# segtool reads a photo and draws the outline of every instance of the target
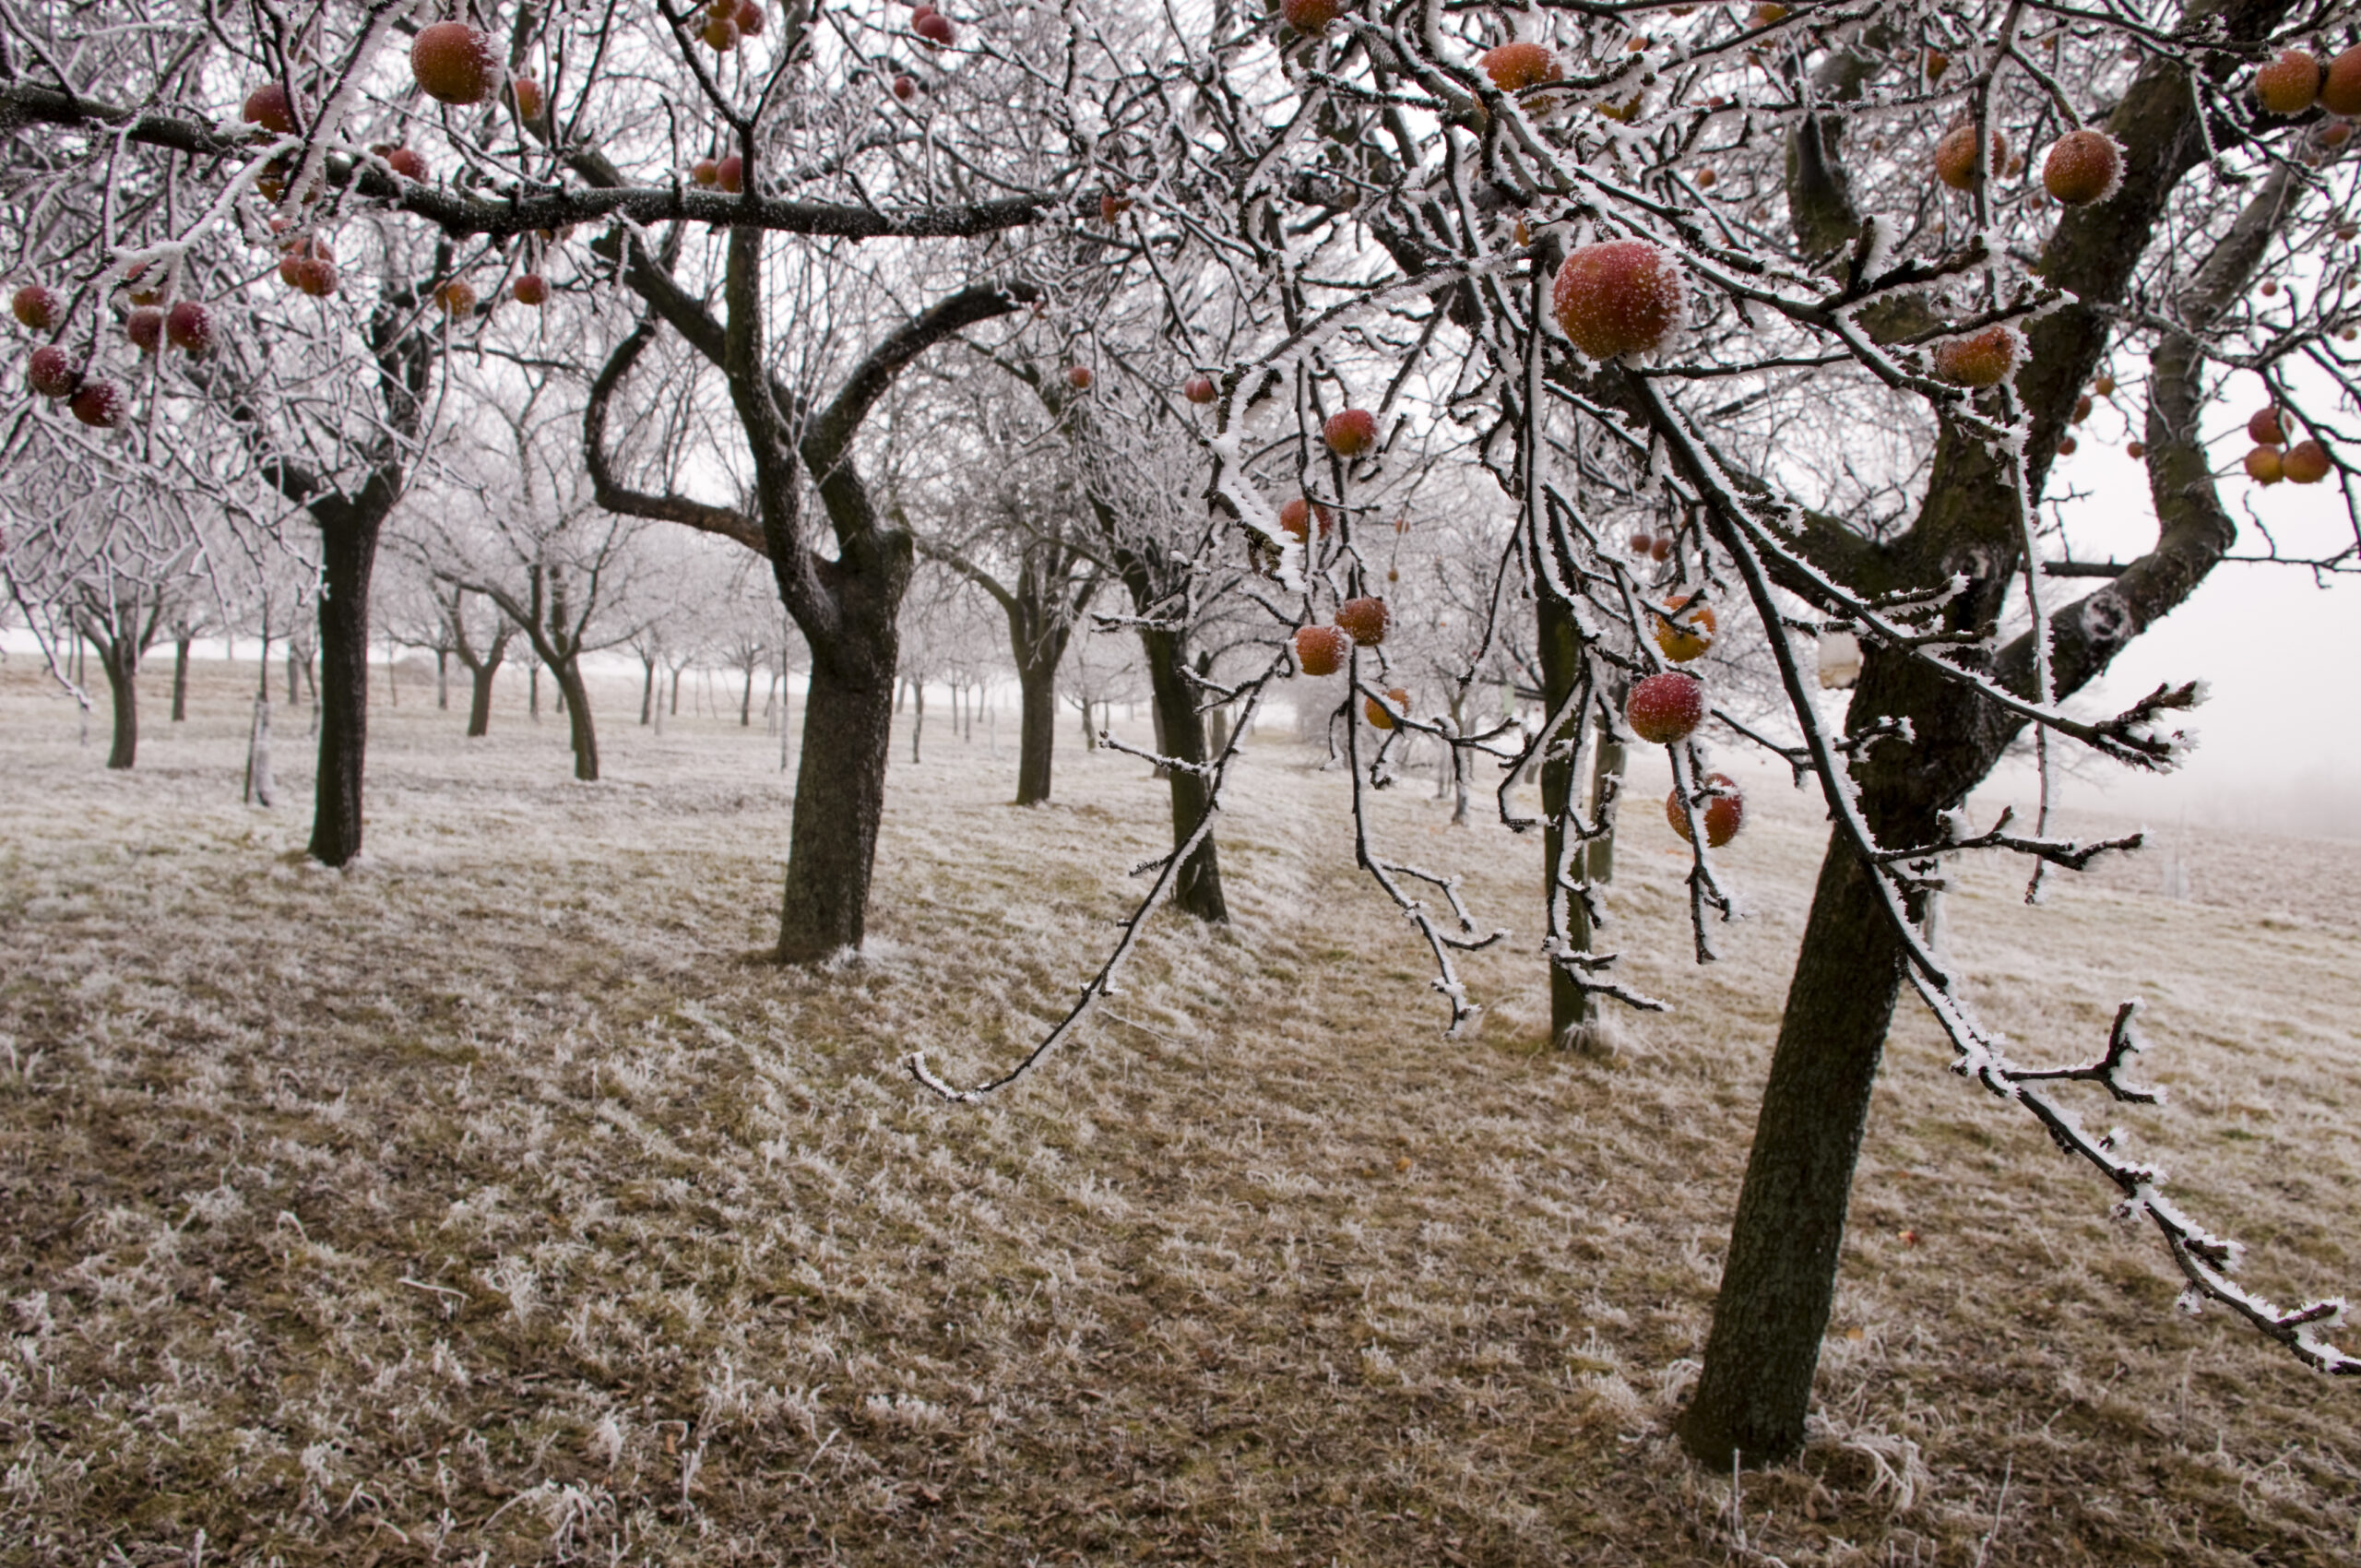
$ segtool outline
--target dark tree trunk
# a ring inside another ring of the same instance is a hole
[[[670,716],[676,719],[678,712],[681,682],[685,666],[671,670],[669,710]]]
[[[808,681],[777,956],[784,962],[813,962],[860,944],[884,793],[896,683],[894,672],[896,638],[889,622],[882,636],[847,636],[847,651],[862,661],[847,670],[832,651],[814,645]]]
[[[1021,806],[1039,804],[1050,800],[1054,747],[1055,711],[1057,703],[1056,665],[1052,662],[1046,668],[1020,669],[1020,731],[1019,761],[1015,803]]]
[[[576,659],[569,658],[552,666],[564,702],[562,707],[569,720],[570,737],[575,761],[575,777],[581,781],[597,781],[600,776],[592,715]]]
[[[1579,631],[1571,609],[1551,594],[1537,595],[1538,648],[1542,669],[1545,711],[1555,711],[1572,691],[1579,677],[1583,652]],[[1565,821],[1562,809],[1572,778],[1574,754],[1585,716],[1576,714],[1545,749],[1539,781],[1546,824],[1544,837],[1544,897],[1551,897],[1564,846]],[[1578,1033],[1590,1020],[1589,1001],[1562,965],[1550,961],[1551,1041],[1561,1047],[1573,1043]],[[1578,950],[1588,949],[1590,937],[1588,912],[1580,900],[1560,893],[1567,914],[1567,939]]]
[[[751,698],[753,667],[750,664],[744,668],[744,681],[742,697],[741,720],[742,728],[751,728]]]
[[[175,653],[170,722],[180,723],[185,721],[185,715],[190,654],[193,638],[185,636],[175,637]]]
[[[1153,709],[1164,736],[1165,754],[1181,762],[1202,764],[1206,760],[1204,730],[1195,706],[1197,690],[1187,678],[1185,640],[1180,633],[1161,626],[1143,627],[1141,636],[1151,683]],[[1174,903],[1193,916],[1210,922],[1227,922],[1228,915],[1220,880],[1216,837],[1209,832],[1180,868],[1173,891]],[[1199,772],[1178,766],[1166,772],[1176,850],[1198,826],[1211,801],[1208,782]]]
[[[643,697],[639,721],[642,726],[650,725],[653,719],[656,701],[655,663],[651,660],[644,660]]]
[[[470,671],[470,704],[466,733],[467,738],[480,738],[487,735],[492,708],[494,683],[500,659],[494,657],[486,659],[481,666]]]
[[[434,651],[436,661],[436,703],[438,711],[447,711],[449,707],[448,666],[450,656],[450,649],[438,647]]]
[[[134,766],[137,742],[137,728],[136,697],[136,650],[119,639],[99,644],[102,668],[110,691],[113,723],[112,745],[106,765],[109,769],[128,770]]]
[[[320,642],[319,737],[314,819],[308,853],[326,866],[347,865],[362,849],[363,824],[362,787],[365,746],[370,586],[382,519],[393,502],[390,493],[374,507],[366,494],[362,502],[338,507],[345,516],[333,521],[322,517],[322,587],[318,610]],[[371,489],[386,489],[374,480]]]
[[[538,723],[540,714],[539,689],[540,662],[534,661],[528,671],[528,718]]]
[[[1820,1347],[1830,1315],[1854,1170],[1902,972],[1900,945],[1872,879],[1849,844],[1833,835],[1826,851],[1762,1104],[1721,1287],[1723,1300],[1747,1302],[1746,1313],[1715,1313],[1697,1393],[1679,1421],[1683,1439],[1693,1454],[1776,1460],[1799,1451]]]

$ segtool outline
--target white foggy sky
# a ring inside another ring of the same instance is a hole
[[[2140,778],[2109,766],[2087,770],[2065,788],[2066,803],[2165,819],[2178,815],[2301,831],[2328,831],[2328,818],[2361,805],[2361,697],[2353,682],[2361,665],[2361,582],[2348,576],[2323,588],[2301,567],[2226,564],[2219,564],[2185,604],[2134,642],[2102,681],[2074,703],[2079,712],[2113,711],[2163,683],[2199,678],[2210,682],[2213,698],[2191,717],[2201,742],[2178,774]],[[2091,493],[2069,513],[2077,554],[2124,560],[2153,546],[2155,524],[2142,468],[2112,441],[2086,440],[2081,451],[2059,463],[2058,480]],[[2222,499],[2241,524],[2236,553],[2259,553],[2262,544],[2249,518],[2259,516],[2288,551],[2326,555],[2353,535],[2332,480],[2309,488],[2283,484],[2264,490],[2234,472],[2221,480]],[[2247,445],[2238,439],[2214,446],[2215,461],[2235,466]],[[2062,579],[2045,586],[2077,595],[2099,585],[2089,579]]]

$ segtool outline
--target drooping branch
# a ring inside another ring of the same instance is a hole
[[[679,183],[652,186],[622,183],[515,188],[499,196],[482,197],[448,186],[397,179],[369,160],[336,153],[322,160],[322,179],[331,190],[349,190],[383,208],[423,219],[454,238],[474,234],[501,239],[581,223],[619,220],[643,226],[673,220],[842,239],[976,237],[1038,222],[1057,202],[1042,192],[980,201],[885,209],[857,204],[784,200],[750,192],[731,196]],[[0,86],[0,122],[52,124],[201,158],[259,157],[271,144],[245,135],[226,135],[204,121],[119,106],[57,88],[20,82]],[[583,173],[582,159],[569,164]]]

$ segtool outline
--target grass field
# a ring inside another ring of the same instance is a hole
[[[202,666],[191,721],[167,726],[155,676],[138,770],[120,776],[21,657],[0,668],[0,1539],[7,1563],[849,1562],[2331,1564],[2361,1558],[2361,1387],[2313,1375],[2218,1314],[2180,1316],[2169,1264],[2023,1116],[1951,1076],[1939,1037],[1906,1009],[1872,1114],[1808,1453],[1741,1481],[1691,1467],[1667,1432],[1693,1372],[1821,827],[1814,806],[1761,774],[1727,868],[1748,904],[1710,968],[1689,963],[1680,858],[1652,808],[1632,813],[1614,888],[1632,977],[1679,1007],[1630,1026],[1611,1058],[1548,1051],[1535,942],[1538,847],[1492,826],[1455,832],[1418,779],[1384,796],[1378,821],[1406,859],[1463,868],[1478,918],[1520,933],[1467,966],[1483,1027],[1451,1043],[1413,932],[1351,869],[1343,779],[1274,731],[1252,742],[1219,842],[1236,923],[1218,931],[1160,916],[1126,987],[1069,1055],[983,1110],[934,1103],[896,1065],[915,1047],[956,1081],[1007,1064],[1093,969],[1162,830],[1162,791],[1135,760],[1083,753],[1065,721],[1054,806],[1014,811],[1013,722],[997,763],[931,718],[923,763],[897,754],[866,956],[820,973],[766,965],[789,814],[776,738],[708,717],[639,730],[621,687],[604,694],[605,783],[569,780],[563,725],[505,707],[480,742],[414,688],[372,712],[368,854],[342,874],[305,863],[309,759],[281,710],[278,810],[239,805],[245,673]],[[2093,1052],[2118,1000],[2139,994],[2165,1107],[2112,1111],[2197,1218],[2248,1241],[2251,1282],[2281,1300],[2359,1287],[2361,846],[2245,837],[2187,847],[2191,899],[2137,862],[2023,908],[2014,869],[1969,872],[1950,935],[1983,1011],[2034,1061]]]

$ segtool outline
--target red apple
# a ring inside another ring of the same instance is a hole
[[[1351,457],[1369,451],[1376,443],[1377,428],[1373,414],[1362,409],[1347,409],[1329,418],[1323,425],[1323,439],[1331,451],[1341,457]]]
[[[1407,717],[1409,703],[1409,695],[1406,688],[1397,688],[1388,690],[1386,703],[1382,704],[1373,696],[1365,698],[1364,712],[1370,723],[1379,731],[1391,731],[1396,726],[1396,713]]]
[[[2318,440],[2308,440],[2297,443],[2287,450],[2282,461],[2283,475],[2288,481],[2299,484],[2318,483],[2331,472],[2333,465],[2324,446]]]
[[[2284,444],[2285,437],[2280,411],[2276,406],[2266,406],[2250,416],[2246,428],[2250,440],[2258,445],[2275,445]]]
[[[1302,672],[1311,676],[1328,676],[1343,667],[1352,644],[1347,634],[1334,626],[1307,626],[1298,630],[1294,637],[1295,658]]]
[[[1299,541],[1309,542],[1310,519],[1316,511],[1319,537],[1323,539],[1329,537],[1333,529],[1333,514],[1323,505],[1315,505],[1303,497],[1287,502],[1280,510],[1279,519],[1282,529],[1295,537]]]
[[[288,94],[284,87],[277,83],[268,83],[252,90],[243,101],[242,118],[244,123],[255,125],[273,135],[285,136],[294,134],[296,128]]]
[[[1630,536],[1629,546],[1631,553],[1637,556],[1646,556],[1654,546],[1655,537],[1652,529],[1641,529],[1633,531]]]
[[[529,77],[517,77],[513,84],[513,94],[516,112],[522,120],[528,123],[540,121],[545,106],[542,89],[536,79]]]
[[[1943,184],[1954,189],[1967,191],[1975,186],[1975,134],[1972,123],[1953,126],[1939,142],[1934,157],[1935,171]],[[2005,138],[1998,129],[1991,131],[1988,170],[1996,173],[2004,170],[2008,162]]]
[[[2070,131],[2053,143],[2043,164],[2044,186],[2054,198],[2068,206],[2084,206],[2109,199],[2120,184],[2123,164],[2119,146],[2104,132],[2088,128]]]
[[[2284,50],[2273,61],[2258,70],[2253,80],[2257,100],[2268,113],[2283,117],[2299,114],[2311,107],[2319,96],[2322,79],[2322,70],[2316,57],[2305,49],[2294,48]]]
[[[77,389],[81,378],[65,350],[52,345],[36,349],[28,362],[27,381],[30,389],[38,395],[53,399],[67,398]]]
[[[422,157],[416,150],[396,144],[386,144],[374,148],[392,172],[400,177],[422,183],[428,176],[426,165]]]
[[[59,301],[54,292],[42,284],[32,283],[18,287],[12,295],[11,311],[20,324],[35,331],[46,331],[54,325],[59,312]]]
[[[2361,44],[2342,51],[2330,63],[2319,89],[2318,101],[2328,113],[2341,116],[2361,115]]]
[[[1183,393],[1188,401],[1200,405],[1210,404],[1216,400],[1218,394],[1215,384],[1209,376],[1199,375],[1190,378],[1184,385]]]
[[[1342,0],[1282,0],[1282,14],[1287,25],[1299,32],[1311,36],[1323,35],[1343,12]]]
[[[1677,537],[1669,532],[1656,534],[1653,537],[1649,550],[1650,558],[1656,563],[1666,562],[1672,556],[1677,545]]]
[[[539,274],[526,273],[516,278],[512,286],[512,294],[517,303],[529,306],[540,306],[546,303],[550,291],[545,279]]]
[[[86,425],[102,429],[119,429],[128,419],[128,401],[122,389],[113,383],[101,377],[84,381],[71,396],[68,406],[75,418]]]
[[[2078,448],[2078,442],[2071,434],[2061,434],[2057,444],[2056,450],[2058,456],[2071,456]]]
[[[765,13],[753,0],[741,0],[735,8],[734,18],[742,35],[745,37],[760,36],[766,24]]]
[[[703,41],[718,52],[727,53],[735,49],[740,42],[740,31],[733,14],[717,14],[709,17],[704,25],[701,34]]]
[[[744,187],[743,179],[744,161],[742,154],[732,153],[718,159],[715,167],[715,183],[721,191],[733,194],[742,193]]]
[[[1599,360],[1653,351],[1666,341],[1681,320],[1685,295],[1679,269],[1665,250],[1644,240],[1621,240],[1591,244],[1574,252],[1558,271],[1553,291],[1553,314],[1569,339],[1588,357]]]
[[[1693,677],[1680,672],[1662,672],[1646,677],[1632,685],[1627,707],[1627,718],[1636,736],[1652,744],[1674,744],[1691,735],[1703,719],[1705,709],[1703,685]]]
[[[699,158],[693,164],[691,172],[692,182],[700,186],[712,187],[718,184],[718,160],[712,158]]]
[[[166,315],[164,325],[166,339],[175,347],[193,356],[211,350],[216,339],[215,323],[208,307],[198,302],[183,300],[173,303]]]
[[[461,20],[438,22],[420,30],[409,51],[412,70],[417,85],[430,97],[448,105],[479,104],[490,96],[501,72],[491,39],[482,31]]]
[[[954,24],[940,13],[931,9],[921,9],[913,15],[911,31],[931,47],[939,48],[954,44],[956,35]]]
[[[1701,804],[1698,814],[1703,824],[1708,847],[1720,848],[1735,837],[1742,825],[1744,814],[1743,797],[1731,778],[1717,772],[1708,777],[1707,787],[1718,792]],[[1667,797],[1666,813],[1671,827],[1684,842],[1693,842],[1680,791],[1677,789]]]
[[[895,98],[906,102],[913,101],[918,94],[919,85],[911,76],[901,75],[893,79],[892,89]]]
[[[1101,196],[1099,199],[1099,211],[1102,221],[1111,225],[1133,206],[1133,198],[1116,194],[1109,193]]]
[[[1071,388],[1077,391],[1088,390],[1094,383],[1094,374],[1088,366],[1077,364],[1069,367],[1064,374],[1065,381]]]
[[[2126,456],[2136,460],[2144,458],[2146,449],[2143,443],[2137,441],[2128,443],[2125,448]]]
[[[1336,612],[1335,624],[1349,635],[1356,644],[1365,647],[1378,646],[1383,642],[1390,624],[1390,612],[1384,600],[1372,597],[1359,597],[1343,601]]]
[[[1937,346],[1932,356],[1932,370],[1939,378],[1957,386],[1978,388],[1993,386],[2009,376],[2021,358],[2022,339],[2012,327],[2002,323],[1964,338],[1949,339]]]
[[[131,310],[125,324],[126,337],[142,353],[153,354],[160,349],[163,339],[163,311],[152,306],[142,306]]]
[[[2257,445],[2244,458],[2244,468],[2249,478],[2260,484],[2267,486],[2280,482],[2284,476],[2283,455],[2277,446]]]
[[[462,319],[473,314],[477,304],[477,295],[472,287],[462,279],[450,279],[437,286],[433,292],[433,299],[448,318]]]
[[[1560,72],[1548,47],[1536,42],[1518,42],[1497,46],[1478,57],[1477,63],[1500,90],[1513,92],[1560,79]]]

